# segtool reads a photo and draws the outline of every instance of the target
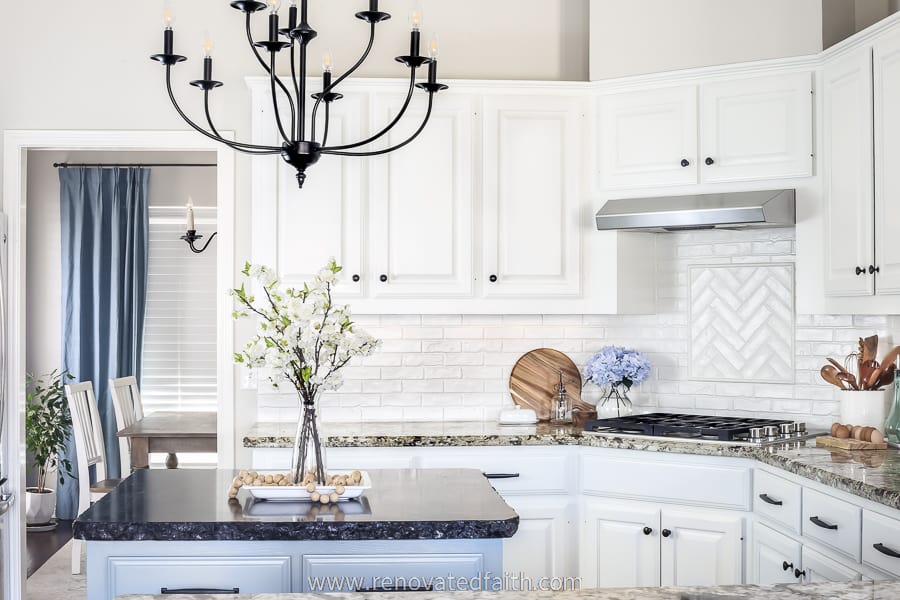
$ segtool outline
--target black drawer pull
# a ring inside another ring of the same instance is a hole
[[[429,592],[433,591],[433,585],[428,585],[426,586],[387,586],[369,587],[357,588],[355,593],[386,592]]]
[[[519,473],[482,473],[488,479],[509,479],[521,477]]]
[[[897,552],[885,546],[881,543],[877,543],[873,545],[874,549],[887,556],[894,558],[900,558],[900,553]]]
[[[191,588],[171,589],[163,587],[159,592],[164,595],[189,594],[224,594],[235,595],[240,594],[240,589],[235,587],[230,589],[202,588]]]
[[[783,501],[773,499],[769,496],[764,493],[759,495],[759,498],[768,504],[778,506],[783,506]]]
[[[809,520],[814,524],[822,528],[830,530],[838,530],[838,525],[826,523],[826,522],[822,520],[817,516],[812,516]]]

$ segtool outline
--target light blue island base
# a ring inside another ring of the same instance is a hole
[[[441,591],[482,589],[495,591],[503,588],[502,559],[502,539],[471,540],[321,541],[175,541],[87,541],[87,570],[88,600],[111,600],[123,594],[163,594],[189,589],[193,593],[264,593],[434,590]]]

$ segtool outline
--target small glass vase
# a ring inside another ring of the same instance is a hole
[[[895,374],[895,378],[893,384],[893,400],[889,415],[885,423],[885,435],[888,440],[894,443],[900,443],[900,376],[900,369]]]
[[[324,485],[326,481],[326,449],[322,442],[319,434],[320,426],[316,399],[309,401],[303,399],[301,403],[301,417],[298,423],[292,454],[291,467],[291,481],[295,486],[311,480],[320,485]]]
[[[609,391],[598,406],[597,410],[598,414],[598,418],[613,418],[627,416],[633,414],[633,406],[631,401],[628,397],[628,388],[621,384],[610,386]]]

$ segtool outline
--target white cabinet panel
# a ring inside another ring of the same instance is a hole
[[[792,583],[798,583],[799,579],[795,575],[795,569],[799,569],[801,564],[801,543],[783,535],[759,523],[755,523],[753,530],[753,545],[752,556],[753,570],[752,583],[759,585],[772,585]]]
[[[447,94],[438,96],[428,125],[411,145],[373,160],[372,167],[372,198],[370,215],[373,271],[370,278],[376,297],[450,297],[471,295],[473,286],[472,253],[473,182],[472,178],[473,128],[476,122],[472,97]],[[395,145],[407,139],[421,124],[427,106],[414,100],[398,126],[386,136],[386,144]],[[374,99],[373,122],[389,123],[397,115],[405,98],[379,96]]]
[[[697,86],[689,85],[601,96],[599,103],[599,161],[601,187],[607,189],[693,184],[697,183]]]
[[[812,175],[812,114],[811,73],[803,72],[702,84],[700,93],[701,135],[701,177],[704,183],[807,176]]]
[[[661,520],[661,586],[734,585],[742,583],[743,566],[743,518],[734,514],[672,510],[663,508]]]
[[[895,576],[900,576],[900,520],[890,518],[873,512],[869,510],[864,510],[862,520],[862,561]]]
[[[828,557],[823,554],[804,545],[802,551],[802,562],[805,581],[809,583],[837,582],[860,581],[860,574],[848,566]]]
[[[873,127],[871,51],[867,49],[827,63],[823,71],[824,89],[824,165],[822,170],[824,211],[825,292],[830,296],[860,296],[873,295],[875,278],[867,274],[857,274],[857,268],[866,269],[873,261],[874,233],[873,149],[872,144]]]
[[[897,234],[900,229],[900,132],[900,34],[896,33],[874,44],[874,91],[875,121],[877,125],[874,129],[875,155],[875,264],[879,270],[875,282],[877,294],[900,294],[900,238]]]
[[[580,573],[584,587],[644,587],[660,585],[659,560],[659,508],[638,503],[626,504],[595,499],[585,499],[582,508],[582,525],[580,533]]]
[[[549,577],[565,577],[574,575],[573,556],[575,550],[572,546],[574,530],[572,519],[577,510],[568,496],[548,496],[544,497],[510,497],[505,499],[520,517],[519,527],[515,535],[503,541],[504,572],[518,574],[536,581]]]
[[[859,562],[861,556],[862,509],[858,506],[804,486],[803,491],[803,505],[802,536],[821,542],[840,554],[844,554]]]
[[[451,554],[431,553],[374,555],[346,553],[331,555],[304,554],[302,558],[302,574],[301,592],[395,592],[428,591],[435,586],[436,581],[449,586],[448,576],[467,579],[481,576],[484,572],[485,559],[482,554]],[[329,582],[323,589],[322,582]],[[340,587],[333,585],[340,582]]]
[[[580,172],[583,150],[579,128],[583,122],[584,103],[581,99],[556,96],[488,96],[484,98],[483,239],[484,262],[482,275],[486,297],[527,296],[578,296],[581,283],[581,236],[587,222],[581,205]]]
[[[762,516],[788,528],[795,533],[799,534],[801,530],[801,485],[756,468],[754,475],[753,509],[756,514]]]

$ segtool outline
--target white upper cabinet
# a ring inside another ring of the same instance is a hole
[[[720,182],[808,176],[812,174],[813,149],[812,78],[810,72],[801,72],[708,83],[700,86],[701,173],[703,182]]]
[[[438,298],[471,296],[473,291],[473,131],[477,120],[471,96],[446,93],[438,96],[428,125],[411,145],[371,160],[372,178],[370,212],[372,259],[370,278],[375,297],[426,297]],[[427,107],[425,99],[418,94],[402,120],[376,147],[394,146],[409,138],[421,124]],[[373,100],[373,123],[379,129],[394,119],[406,97],[378,95]]]
[[[825,65],[823,73],[824,99],[824,155],[823,176],[825,290],[827,295],[846,296],[872,295],[875,289],[875,278],[865,273],[873,259],[874,236],[873,149],[872,145],[873,127],[873,98],[871,53],[868,48],[833,60]]]
[[[683,86],[604,95],[600,97],[598,123],[600,176],[603,188],[611,189],[620,188],[694,184],[698,177],[697,152],[698,134],[697,111],[697,86]]]
[[[582,98],[561,96],[488,95],[484,98],[483,161],[483,284],[486,297],[577,297],[581,290],[582,231],[590,225],[590,217],[583,209],[580,172],[584,147],[582,134],[585,104]]]
[[[875,283],[878,294],[900,294],[900,202],[900,123],[900,33],[896,32],[878,41],[874,47],[874,110],[876,126],[874,130],[875,152],[875,266],[878,270]]]

